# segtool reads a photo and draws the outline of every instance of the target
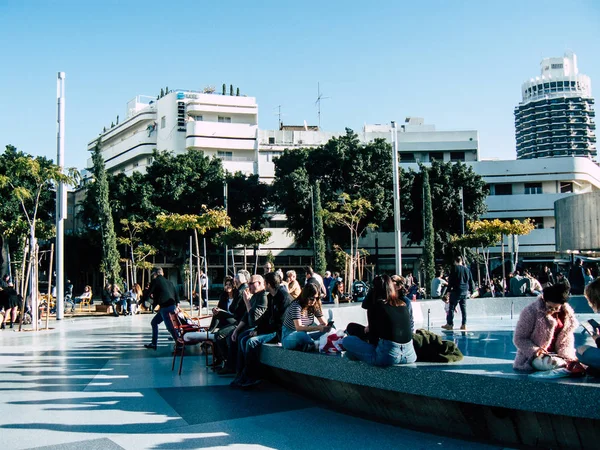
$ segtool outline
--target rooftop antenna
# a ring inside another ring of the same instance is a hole
[[[319,130],[321,127],[321,101],[325,99],[329,99],[329,97],[324,97],[320,90],[320,83],[318,83],[318,94],[317,99],[315,102],[316,107],[317,105],[318,111],[318,122]]]
[[[282,125],[282,116],[286,115],[282,113],[281,110],[282,105],[278,105],[276,108],[278,109],[277,116],[278,114],[279,129],[281,129]]]

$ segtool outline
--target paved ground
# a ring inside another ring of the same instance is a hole
[[[55,330],[35,333],[0,331],[0,446],[4,449],[46,448],[51,449],[188,449],[196,448],[261,449],[433,449],[491,449],[495,447],[411,431],[344,415],[325,409],[318,398],[308,399],[300,397],[272,384],[264,383],[258,390],[248,392],[231,390],[228,385],[230,378],[222,378],[206,370],[202,357],[192,356],[185,360],[183,375],[171,371],[170,342],[162,329],[157,352],[149,351],[141,346],[148,341],[150,314],[140,316],[114,318],[105,317],[68,319],[54,324]]]

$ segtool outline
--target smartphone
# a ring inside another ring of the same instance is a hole
[[[335,321],[331,320],[327,323],[327,327],[334,328],[334,322]]]
[[[600,330],[600,325],[595,319],[592,319],[588,320],[588,322],[594,329],[595,330]]]

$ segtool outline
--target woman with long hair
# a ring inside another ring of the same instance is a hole
[[[600,376],[600,327],[597,321],[592,319],[582,324],[584,328],[592,337],[596,346],[586,345],[578,346],[576,354],[580,362],[588,366],[587,373],[596,377]],[[586,286],[584,294],[590,306],[595,313],[600,312],[600,279],[599,277]]]
[[[315,284],[309,283],[302,290],[301,294],[287,309],[283,323],[282,330],[282,346],[286,349],[306,351],[313,351],[317,349],[316,341],[325,333],[331,329],[324,320],[322,310],[319,290]],[[319,324],[315,324],[315,317]]]
[[[376,366],[388,366],[396,364],[414,363],[417,357],[413,345],[409,311],[406,302],[398,296],[396,287],[388,275],[374,277],[372,288],[369,293],[367,301],[368,305],[367,311],[368,325],[363,331],[366,341],[355,335],[350,335],[344,338],[342,344],[349,356]]]

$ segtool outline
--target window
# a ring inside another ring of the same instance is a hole
[[[571,182],[560,182],[560,193],[572,193],[573,191],[573,183]]]
[[[414,153],[409,153],[399,152],[400,160],[400,162],[407,163],[412,162],[416,162]]]
[[[434,160],[435,159],[436,161],[443,162],[444,158],[443,152],[430,152],[429,155],[429,160],[430,162]]]
[[[231,123],[231,117],[218,116],[218,122],[223,123]]]
[[[544,227],[543,221],[543,217],[533,217],[529,219],[531,219],[536,230],[537,229],[543,229]]]
[[[542,194],[542,183],[525,183],[525,192],[523,192],[527,195],[536,194]]]
[[[551,68],[554,69],[561,69],[563,68],[563,64],[561,63],[557,63],[559,64],[551,64]]]
[[[457,151],[453,152],[450,152],[450,158],[451,162],[464,161],[465,161],[465,152],[463,151]]]
[[[233,153],[230,151],[218,151],[217,153],[217,157],[222,160],[228,161],[232,161],[233,159]]]
[[[147,160],[147,164],[150,165],[153,163],[153,157],[148,157]]]
[[[197,121],[203,121],[203,116],[201,115],[197,116],[193,116],[194,120]]]
[[[268,143],[272,145],[275,144],[275,137],[269,137],[268,139]]]
[[[494,195],[512,195],[512,184],[506,183],[502,183],[504,184],[496,184],[492,187],[494,187]]]
[[[166,116],[162,116],[161,119],[161,129],[165,128],[166,124]]]

